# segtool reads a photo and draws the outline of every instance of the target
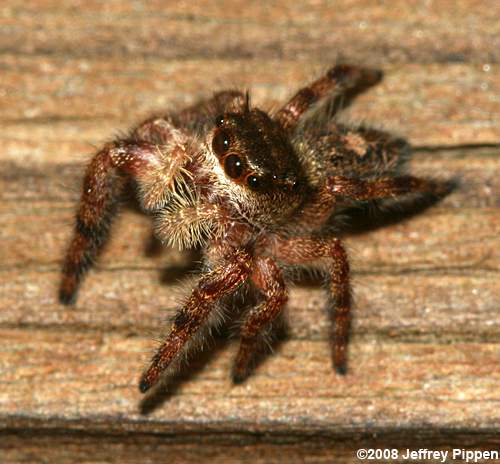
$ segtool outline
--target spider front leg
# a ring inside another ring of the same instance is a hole
[[[239,350],[234,364],[232,377],[234,382],[237,383],[244,381],[248,373],[248,365],[250,360],[256,349],[260,332],[273,321],[280,313],[287,300],[287,294],[282,272],[276,264],[271,258],[256,258],[254,271],[251,277],[253,283],[263,294],[265,301],[255,308],[251,310],[241,329],[241,340]]]
[[[249,277],[252,266],[252,259],[250,254],[242,250],[238,250],[224,260],[224,263],[201,278],[184,306],[176,315],[171,332],[159,348],[153,358],[150,366],[143,375],[139,384],[139,389],[143,394],[157,382],[160,375],[168,368],[174,368],[178,364],[173,361],[179,360],[180,353],[188,349],[188,343],[207,319],[217,300],[234,291]]]
[[[188,155],[182,134],[178,132],[168,145],[158,145],[147,142],[119,141],[107,145],[94,156],[87,169],[83,184],[82,195],[76,217],[75,231],[63,264],[63,275],[59,291],[59,300],[64,304],[73,304],[79,284],[109,235],[110,223],[117,210],[118,203],[123,194],[128,179],[135,180],[141,195],[141,204],[146,211],[153,211],[165,203],[180,169]]]
[[[163,117],[153,116],[135,127],[131,133],[131,139],[137,141],[145,141],[159,145],[165,145],[169,143],[174,142],[179,138],[179,131],[176,126],[174,126],[171,120],[172,118],[168,116]]]
[[[378,83],[382,77],[382,71],[349,65],[340,64],[333,67],[321,78],[313,82],[308,86],[300,89],[276,114],[274,118],[288,131],[293,131],[297,125],[302,115],[316,103],[327,96],[349,99]]]
[[[288,239],[281,239],[276,242],[276,257],[286,263],[294,265],[302,265],[319,260],[325,261],[330,275],[330,282],[329,289],[334,303],[330,307],[333,311],[333,333],[332,360],[336,371],[340,374],[346,374],[347,349],[351,317],[350,271],[347,254],[340,240],[336,238],[297,237]]]

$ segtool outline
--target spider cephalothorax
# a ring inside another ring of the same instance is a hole
[[[217,177],[216,181],[219,185],[217,192],[221,199],[226,198],[248,219],[263,225],[277,224],[286,220],[302,201],[306,185],[303,170],[294,149],[281,126],[270,118],[268,114],[258,109],[249,110],[246,105],[241,113],[225,113],[215,117],[215,129],[210,133],[211,145],[211,152],[219,162],[221,168],[212,170]]]
[[[239,381],[245,378],[261,332],[277,318],[287,301],[286,271],[293,267],[319,266],[327,276],[334,317],[333,363],[339,373],[345,372],[351,301],[347,255],[332,224],[348,204],[415,194],[441,197],[449,190],[449,184],[397,174],[409,151],[407,142],[377,130],[342,126],[334,121],[332,105],[315,105],[326,98],[347,100],[380,80],[381,72],[347,65],[336,65],[324,76],[299,91],[277,112],[270,114],[250,106],[248,96],[236,91],[225,91],[184,110],[145,121],[126,138],[108,144],[94,156],[87,169],[73,238],[66,256],[59,298],[65,305],[74,302],[80,281],[105,240],[118,202],[131,180],[135,181],[143,210],[154,215],[156,233],[165,243],[180,247],[203,246],[205,270],[198,283],[172,322],[170,333],[158,350],[139,384],[143,393],[156,383],[162,373],[172,372],[186,353],[219,316],[217,303],[243,286],[251,287],[259,294],[261,302],[249,311],[241,329],[241,344],[234,364],[233,379]]]

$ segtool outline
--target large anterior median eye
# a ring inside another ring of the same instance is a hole
[[[227,175],[232,178],[236,179],[242,176],[244,170],[242,160],[236,155],[229,155],[224,161],[224,170]]]
[[[216,155],[221,156],[225,154],[229,150],[230,144],[230,138],[228,133],[224,130],[218,130],[213,138],[212,143],[212,148]]]

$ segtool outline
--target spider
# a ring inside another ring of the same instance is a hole
[[[111,222],[120,200],[133,181],[143,211],[154,215],[156,235],[165,243],[182,248],[200,246],[203,251],[203,270],[198,282],[171,322],[170,331],[141,377],[139,388],[143,393],[177,369],[185,355],[197,345],[202,334],[221,320],[220,304],[227,297],[244,288],[253,288],[261,302],[248,311],[240,329],[241,340],[232,371],[233,381],[240,382],[247,378],[260,337],[279,316],[287,302],[287,282],[293,269],[318,266],[327,276],[333,322],[332,361],[337,372],[345,375],[351,311],[350,275],[348,258],[336,225],[346,207],[384,199],[429,195],[439,199],[449,192],[449,183],[399,173],[411,149],[406,141],[379,130],[340,124],[334,118],[337,108],[328,102],[348,101],[381,80],[381,71],[339,63],[321,77],[300,90],[274,113],[251,107],[248,94],[233,90],[226,90],[183,110],[147,120],[132,130],[130,134],[105,145],[90,161],[85,174],[74,234],[65,258],[59,296],[61,303],[73,304],[81,281],[108,237]]]

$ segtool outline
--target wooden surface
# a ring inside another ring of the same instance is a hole
[[[197,4],[193,2],[76,2],[8,0],[0,8],[0,425],[0,462],[184,462],[214,459],[223,462],[355,462],[355,449],[388,446],[440,449],[452,447],[490,449],[500,448],[500,209],[500,7],[497,1],[396,2],[390,7],[367,1],[261,3],[244,1]],[[461,188],[436,206],[411,220],[349,238],[356,304],[348,376],[339,379],[331,370],[328,340],[329,326],[322,289],[310,284],[293,288],[287,314],[289,334],[243,386],[233,386],[228,379],[236,342],[220,338],[179,379],[170,392],[142,399],[136,383],[163,324],[190,283],[185,273],[175,273],[180,285],[168,278],[172,266],[181,268],[189,257],[170,250],[150,256],[144,250],[150,231],[149,220],[128,209],[115,225],[115,233],[97,268],[84,283],[76,309],[59,306],[55,299],[60,263],[71,229],[83,166],[94,147],[156,110],[186,104],[227,85],[251,88],[254,103],[270,107],[339,58],[383,68],[387,76],[382,84],[357,100],[344,118],[369,123],[406,136],[417,148],[411,167],[415,173],[461,178]]]

